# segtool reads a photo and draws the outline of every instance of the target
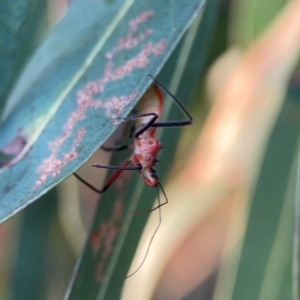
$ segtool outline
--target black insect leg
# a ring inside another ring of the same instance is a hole
[[[123,171],[128,171],[141,170],[142,168],[142,166],[127,167],[131,160],[125,160],[127,161],[123,162],[121,166],[104,166],[96,164],[92,165],[95,167],[100,168],[111,169],[116,170],[108,181],[102,189],[98,189],[89,183],[76,173],[73,173],[73,174],[77,179],[90,188],[94,191],[98,193],[102,193],[106,191],[115,181]]]
[[[97,164],[93,164],[92,166],[98,168],[108,169],[115,170],[123,171],[127,170],[130,171],[137,170],[141,170],[142,168],[142,166],[140,165],[131,167],[117,166],[106,166]]]
[[[146,113],[144,114],[140,114],[123,118],[124,121],[132,120],[141,118],[149,116],[153,116],[152,117],[148,122],[144,124],[139,128],[137,130],[135,133],[135,138],[137,138],[150,127],[154,125],[155,122],[158,117],[159,116],[155,113]]]
[[[151,126],[154,127],[173,127],[180,126],[191,125],[193,121],[193,118],[176,96],[174,95],[166,88],[160,83],[151,75],[149,75],[153,80],[156,85],[164,91],[174,100],[177,105],[181,110],[188,118],[190,120],[186,121],[175,121],[163,122],[155,123]]]
[[[129,148],[129,145],[119,145],[111,147],[101,146],[100,148],[105,151],[112,152],[117,152],[125,150]]]

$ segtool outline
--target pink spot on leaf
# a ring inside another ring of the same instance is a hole
[[[70,161],[76,158],[78,154],[77,153],[76,149],[80,142],[83,138],[85,133],[86,133],[85,129],[79,129],[76,134],[76,137],[74,142],[69,153],[65,153],[61,159],[57,158],[57,152],[59,149],[58,147],[54,146],[52,150],[52,153],[48,158],[44,159],[42,164],[37,170],[40,175],[38,179],[35,184],[34,189],[43,183],[44,183],[49,175],[52,174],[52,177],[57,177],[60,173],[60,169],[64,166]],[[59,145],[61,142],[61,140],[57,139]],[[62,141],[65,137],[61,137]]]

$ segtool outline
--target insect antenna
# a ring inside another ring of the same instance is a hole
[[[158,206],[157,206],[159,213],[159,222],[151,238],[147,249],[144,257],[141,263],[137,269],[132,273],[124,278],[127,279],[130,277],[131,277],[139,271],[143,265],[147,257],[151,247],[152,243],[157,232],[162,222],[161,213],[161,206],[159,188],[161,189],[166,200],[165,204],[168,203],[168,200],[165,192],[160,183],[158,182],[157,188],[158,200]]]
[[[162,186],[158,181],[158,186],[159,186],[163,193],[165,198],[165,202],[161,203],[159,201],[159,204],[155,207],[151,209],[147,210],[135,211],[130,211],[130,213],[137,214],[144,214],[152,212],[167,204],[168,204],[168,200],[164,190],[163,190]]]

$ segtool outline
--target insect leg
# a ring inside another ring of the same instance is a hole
[[[129,145],[119,145],[111,147],[101,146],[100,148],[105,151],[111,152],[115,152],[122,151],[129,148]]]
[[[154,127],[173,127],[178,126],[191,125],[193,121],[193,119],[189,112],[187,110],[175,95],[174,95],[166,88],[160,83],[151,75],[147,75],[151,77],[156,85],[164,91],[174,100],[177,105],[181,110],[188,118],[190,120],[186,121],[175,121],[165,122],[155,123],[151,126]]]
[[[93,164],[92,166],[98,168],[110,169],[115,170],[123,171],[126,170],[130,171],[135,170],[141,170],[142,168],[142,166],[140,165],[131,167],[121,166],[123,165],[119,166],[106,166],[97,164]]]
[[[100,148],[105,151],[110,152],[117,152],[125,150],[131,147],[129,146],[131,145],[126,144],[128,145],[118,145],[110,147],[107,147],[102,145]],[[132,138],[133,137],[134,127],[135,126],[132,126],[129,133],[129,138]]]
[[[101,168],[112,169],[116,170],[108,181],[102,189],[98,189],[89,183],[76,173],[73,173],[74,176],[80,181],[86,185],[94,191],[98,193],[102,193],[106,191],[115,181],[123,171],[127,170],[131,171],[132,170],[139,170],[143,167],[139,166],[135,167],[127,167],[127,166],[131,161],[132,160],[128,159],[121,164],[121,166],[104,166],[96,165],[96,167]]]
[[[124,121],[132,120],[144,117],[151,116],[153,117],[148,122],[144,124],[139,128],[137,130],[135,133],[135,138],[138,138],[139,136],[140,135],[148,129],[149,127],[154,126],[154,123],[158,117],[159,116],[155,113],[147,113],[143,114],[140,114],[123,118]]]
[[[116,169],[116,170],[111,177],[107,182],[104,187],[103,186],[102,192],[105,192],[115,181],[124,170],[137,170],[137,167],[136,169],[130,168],[126,168],[125,165],[128,165],[130,161],[130,160],[127,161],[123,164],[121,165],[124,166],[122,169]]]
[[[96,188],[85,180],[75,172],[72,174],[81,182],[97,193],[103,193],[103,190],[102,189],[100,190]]]
[[[135,133],[135,138],[138,138],[139,136],[140,135],[146,131],[149,127],[153,126],[154,123],[158,117],[159,116],[155,113],[147,113],[149,114],[140,115],[138,116],[143,117],[147,115],[151,115],[153,116],[149,121],[149,122],[144,124],[138,128],[136,132]]]

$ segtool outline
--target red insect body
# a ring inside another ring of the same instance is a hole
[[[145,183],[151,187],[157,186],[158,180],[156,176],[150,176],[153,175],[153,168],[157,160],[158,154],[162,148],[161,144],[159,142],[156,137],[156,127],[150,127],[137,137],[134,138],[134,152],[131,157],[131,160],[135,166],[141,165],[143,169],[139,171],[140,174]],[[163,106],[163,96],[160,90],[156,87],[150,87],[141,99],[139,103],[139,114],[155,113],[158,117],[155,121],[156,124],[159,119]],[[152,117],[153,116],[147,116],[136,120],[136,128],[139,128],[145,124],[149,123]]]

